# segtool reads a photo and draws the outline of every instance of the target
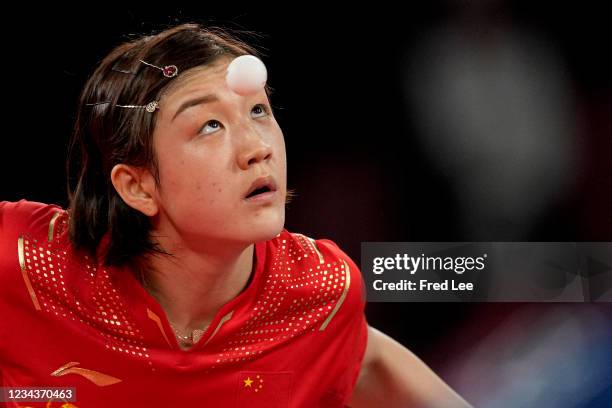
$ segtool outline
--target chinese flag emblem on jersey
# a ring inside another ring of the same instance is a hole
[[[293,372],[271,372],[241,371],[237,377],[237,398],[238,406],[280,408],[289,406]]]

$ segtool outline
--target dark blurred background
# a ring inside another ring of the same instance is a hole
[[[317,238],[331,238],[359,264],[362,241],[612,241],[612,73],[610,12],[596,4],[519,1],[457,1],[414,2],[395,9],[383,7],[353,7],[337,11],[311,4],[273,6],[263,2],[246,11],[228,11],[231,7],[163,7],[145,3],[138,6],[94,2],[91,6],[20,6],[3,16],[3,119],[0,199],[7,200],[25,199],[66,205],[65,152],[79,91],[98,61],[131,34],[148,33],[177,23],[194,22],[243,31],[242,38],[258,47],[268,68],[274,111],[286,137],[289,185],[298,194],[288,208],[286,228]],[[477,406],[605,406],[611,397],[612,336],[610,304],[371,303],[366,307],[369,322],[411,349]],[[569,350],[586,352],[560,368],[552,364]],[[559,352],[548,358],[553,343]],[[564,384],[575,383],[578,391]],[[575,376],[588,378],[576,383]]]

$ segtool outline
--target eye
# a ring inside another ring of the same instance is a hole
[[[222,128],[223,126],[219,121],[215,120],[211,120],[207,122],[206,122],[200,131],[200,134],[209,134],[214,133]]]
[[[251,109],[251,113],[252,117],[257,118],[264,117],[269,115],[269,109],[267,105],[263,104],[257,104]]]

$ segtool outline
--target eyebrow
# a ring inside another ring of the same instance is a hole
[[[202,96],[192,99],[183,102],[179,108],[176,112],[172,119],[172,121],[181,113],[185,110],[194,106],[218,101],[218,97],[212,93],[208,95]]]

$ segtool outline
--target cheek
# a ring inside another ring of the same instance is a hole
[[[286,158],[286,152],[283,134],[281,132],[276,142],[276,149],[278,157],[278,163],[283,177],[286,178],[286,169],[287,165]]]
[[[275,150],[277,154],[279,164],[284,168],[286,167],[286,150],[284,136],[280,127],[276,123],[274,135],[272,142]]]
[[[220,194],[224,191],[223,190],[218,184],[219,183],[213,182],[211,186],[211,191],[215,191]]]
[[[177,164],[175,168],[168,172],[166,182],[163,186],[169,186],[167,193],[183,196],[193,196],[201,199],[207,197],[212,199],[224,193],[224,189],[220,182],[223,178],[212,170],[195,165],[181,165]],[[177,201],[180,199],[175,197]],[[165,181],[162,178],[162,183]]]
[[[222,181],[223,177],[219,169],[209,164],[217,162],[215,157],[202,157],[202,155],[186,149],[172,152],[167,151],[159,157],[161,190],[162,195],[165,200],[175,201],[180,205],[185,205],[195,201],[201,203],[214,203],[224,191]]]
[[[205,191],[206,192],[210,192],[221,193],[223,188],[219,187],[219,183],[214,181],[207,183],[198,179],[196,179],[195,186],[195,190],[199,192]]]
[[[220,183],[215,181],[204,181],[198,178],[195,178],[195,182],[194,191],[197,197],[199,197],[207,202],[210,206],[214,205],[218,201],[220,201],[223,196],[224,190],[220,185]],[[189,188],[189,186],[186,187]]]
[[[205,220],[207,223],[224,219],[227,219],[228,213],[232,211],[233,192],[231,186],[227,186],[224,181],[228,179],[217,173],[204,172],[200,174],[190,172],[183,180],[179,190],[175,191],[173,196],[167,196],[166,199],[171,201],[169,204],[179,213],[175,216],[181,216],[189,223],[197,219],[201,222]]]

